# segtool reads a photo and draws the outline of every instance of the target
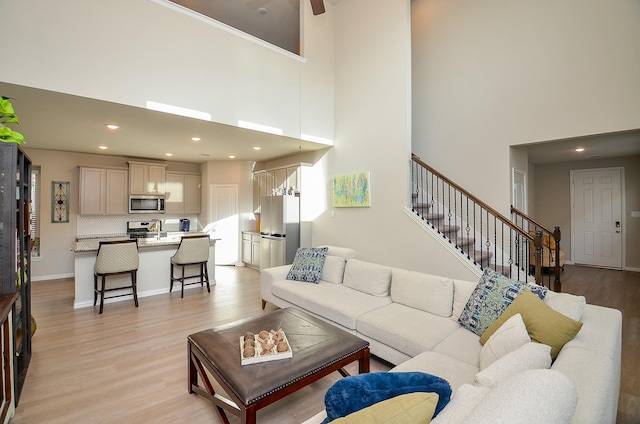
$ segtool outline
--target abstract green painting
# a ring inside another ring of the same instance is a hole
[[[333,207],[371,207],[370,190],[370,177],[369,172],[363,172],[361,173],[351,174],[339,176],[333,178]]]

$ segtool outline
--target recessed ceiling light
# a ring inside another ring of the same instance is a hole
[[[259,9],[258,7],[258,12],[262,15],[263,15],[267,14],[268,10],[268,9],[264,7],[260,7]]]
[[[261,150],[261,147],[259,146],[254,146],[253,149],[257,151]]]
[[[199,137],[191,137],[191,140],[195,142],[197,142],[201,141],[201,138]]]
[[[109,147],[104,145],[100,145],[97,147],[101,150],[107,150],[108,148]]]
[[[173,156],[173,153],[171,153],[167,152],[166,154],[165,152],[165,156],[169,157]]]
[[[234,159],[236,156],[234,155],[230,155],[228,156],[230,159]]]
[[[109,129],[114,130],[119,128],[119,125],[115,124],[105,124],[105,126]]]
[[[586,149],[582,148],[576,148],[575,151],[578,152],[582,152]]]

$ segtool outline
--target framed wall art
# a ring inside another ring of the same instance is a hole
[[[370,181],[370,172],[362,172],[358,173],[333,177],[333,207],[371,207]]]
[[[51,223],[69,223],[69,194],[70,190],[69,186],[70,182],[58,181],[52,181],[51,190]]]

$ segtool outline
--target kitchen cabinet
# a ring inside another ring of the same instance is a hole
[[[128,183],[128,171],[124,169],[96,168],[91,167],[80,167],[80,173],[79,196],[79,211],[80,215],[126,215],[128,211],[127,187]]]
[[[201,176],[198,174],[190,174],[170,172],[166,172],[165,177],[165,209],[166,213],[185,214],[200,214],[201,200]]]
[[[295,192],[300,192],[300,175],[301,173],[300,166],[291,166],[293,167],[280,168],[272,170],[262,171],[258,171],[253,174],[253,203],[254,213],[260,213],[261,208],[260,199],[265,196],[273,196],[274,190],[287,191],[289,187],[293,187]]]
[[[166,165],[137,162],[128,162],[129,168],[129,194],[150,195],[165,195],[165,183]]]
[[[12,369],[14,388],[4,378],[4,397],[13,395],[13,401],[8,406],[17,405],[24,382],[32,354],[31,295],[31,244],[29,223],[31,199],[31,179],[32,165],[30,160],[15,143],[0,143],[0,161],[2,172],[0,172],[0,212],[2,216],[2,225],[0,225],[0,295],[15,295],[15,302],[12,301],[11,323],[2,325],[3,333],[3,350],[7,348],[6,332],[9,332],[9,345],[13,345],[13,351],[2,358],[3,363]]]
[[[260,234],[251,232],[242,232],[242,259],[245,264],[246,265],[252,268],[259,269],[260,267],[260,244],[261,238]]]

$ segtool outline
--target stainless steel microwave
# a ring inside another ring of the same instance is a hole
[[[144,213],[148,214],[159,213],[165,213],[165,196],[149,195],[130,195],[129,200],[129,213],[133,214],[136,213]]]

